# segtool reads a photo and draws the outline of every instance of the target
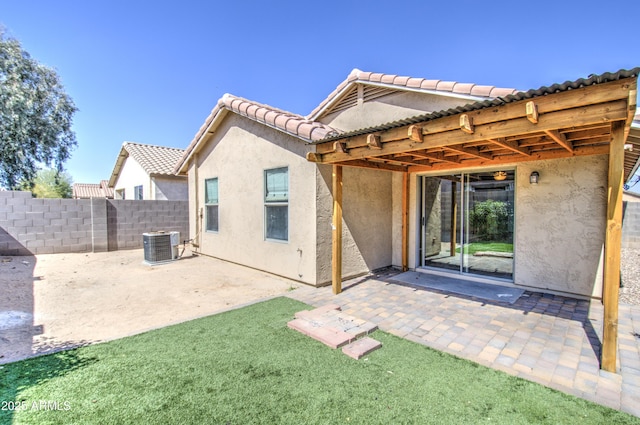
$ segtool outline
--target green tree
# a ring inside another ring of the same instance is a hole
[[[63,171],[61,172],[55,169],[49,168],[51,169],[43,169],[38,171],[36,176],[30,189],[36,198],[71,198],[72,194],[72,178],[67,172]],[[28,183],[24,183],[23,188],[29,190]]]
[[[64,162],[70,157],[71,150],[77,145],[75,134],[71,129],[73,116],[77,109],[72,100],[65,92],[56,72],[32,59],[28,52],[24,51],[19,41],[6,35],[0,27],[0,186],[10,189],[16,189],[26,181],[32,184],[40,164],[51,166],[62,172]]]
[[[509,211],[506,202],[488,199],[484,201],[476,203],[470,211],[469,216],[471,225],[474,227],[474,231],[482,240],[487,241],[498,240],[505,237],[508,232]]]

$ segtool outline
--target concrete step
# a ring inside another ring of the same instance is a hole
[[[330,304],[311,310],[306,310],[295,313],[295,318],[287,323],[288,327],[304,334],[334,349],[355,343],[357,339],[377,330],[376,324],[348,315],[341,311],[340,305]],[[351,357],[358,358],[378,348],[371,338],[365,337],[363,342],[348,349],[345,353]]]
[[[356,339],[354,335],[340,331],[337,332],[328,328],[320,326],[315,326],[313,323],[303,319],[295,319],[287,323],[288,327],[298,331],[334,349],[339,348],[354,341]]]
[[[357,360],[381,347],[382,343],[372,338],[368,337],[364,337],[343,347],[342,352],[348,356],[353,358]]]

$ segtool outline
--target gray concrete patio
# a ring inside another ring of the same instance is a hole
[[[603,308],[601,303],[527,291],[513,304],[496,302],[393,282],[395,271],[386,271],[378,274],[343,282],[343,293],[334,296],[330,287],[318,288],[304,287],[291,292],[287,296],[317,307],[329,303],[339,304],[345,313],[375,323],[382,330],[410,340],[600,404],[640,416],[640,307],[620,304],[618,374],[600,371],[599,363],[602,335]]]

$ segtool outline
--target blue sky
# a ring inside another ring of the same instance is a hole
[[[600,1],[413,1],[342,1],[300,2],[279,0],[265,1],[128,1],[4,0],[0,8],[0,23],[37,61],[56,69],[79,111],[73,119],[78,145],[65,167],[76,183],[96,183],[109,177],[123,141],[186,148],[220,97],[226,92],[306,116],[320,102],[355,68],[367,71],[517,88],[525,90],[605,72],[640,66],[640,50],[636,39],[640,2],[631,0],[622,6]]]

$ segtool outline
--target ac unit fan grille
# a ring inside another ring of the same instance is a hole
[[[171,238],[171,234],[143,234],[144,256],[145,261],[152,263],[156,262],[169,261],[173,260],[173,255],[172,251]]]

